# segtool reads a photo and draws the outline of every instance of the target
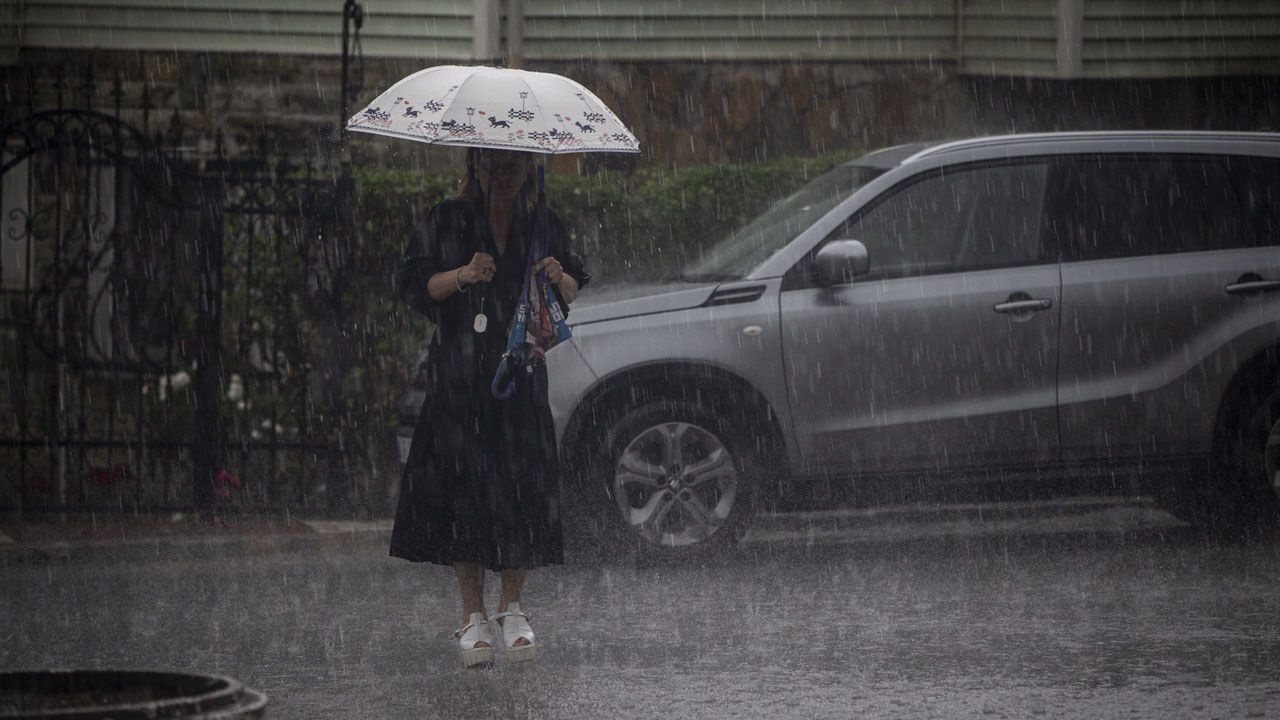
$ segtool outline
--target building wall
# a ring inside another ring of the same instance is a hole
[[[1057,0],[1021,0],[1017,2],[1002,0],[968,0],[963,3],[963,43],[957,51],[961,71],[972,75],[1051,77],[1058,75],[1056,60],[1057,34]]]
[[[22,48],[127,50],[191,52],[196,51],[262,53],[297,55],[335,55],[341,53],[341,0],[181,0],[20,0],[0,0],[11,7],[15,18],[21,5]],[[445,59],[465,59],[471,56],[472,0],[363,0],[366,15],[361,35],[364,56]]]
[[[21,41],[20,24],[21,10],[17,0],[0,0],[0,66],[10,65],[16,63],[18,55],[18,47]]]
[[[714,161],[738,161],[992,132],[1103,127],[1277,129],[1275,102],[1257,101],[1280,77],[1280,0],[719,0],[523,0],[522,53],[526,67],[566,73],[597,91],[637,133],[646,152],[643,162],[664,165]],[[13,61],[4,75],[0,120],[24,109],[27,86],[37,93],[36,108],[56,104],[57,66],[71,67],[71,76],[92,63],[100,79],[97,106],[112,105],[109,84],[120,77],[127,119],[153,132],[179,117],[191,136],[191,152],[209,152],[219,132],[231,153],[258,152],[261,136],[331,145],[338,125],[340,0],[130,0],[0,0],[0,62]],[[473,0],[366,0],[360,49],[365,61],[363,103],[398,78],[428,65],[469,61],[472,49]],[[421,155],[416,149],[362,138],[350,147],[387,163]],[[78,87],[69,79],[62,84],[64,97]],[[1234,104],[1229,111],[1213,104],[1227,98]]]
[[[1280,0],[1085,0],[1083,23],[1083,72],[1087,78],[1149,78],[1249,74],[1280,74]]]
[[[674,0],[524,0],[524,54],[530,61],[561,61],[579,59],[620,61],[637,60],[835,60],[931,62],[953,60],[956,40],[955,0],[904,0],[888,3],[877,0],[798,0],[767,2],[756,0],[721,0],[715,3]]]
[[[833,150],[873,148],[905,142],[1008,132],[1081,129],[1216,129],[1280,131],[1280,76],[1258,77],[1097,80],[1059,80],[961,75],[949,67],[892,63],[813,62],[582,62],[532,62],[530,68],[567,74],[595,91],[637,133],[644,151],[639,163],[659,166],[768,159],[783,155],[812,155]],[[90,62],[99,81],[93,103],[111,109],[113,80],[121,78],[124,119],[151,132],[166,132],[177,115],[192,153],[209,153],[220,132],[231,155],[260,153],[259,138],[265,136],[270,151],[331,147],[338,122],[339,63],[334,57],[231,53],[160,53],[61,51],[33,51],[24,55],[23,66],[4,72],[1,116],[24,112],[26,88],[34,90],[36,108],[55,106],[58,67],[68,68],[63,80],[65,104],[83,104],[78,79]],[[355,158],[394,166],[455,161],[412,143],[361,135],[348,141]],[[366,63],[365,89],[356,102],[368,102],[383,88],[419,67],[417,60],[369,58]],[[139,100],[145,85],[152,110],[145,110]],[[590,157],[583,162],[608,162],[617,158]]]
[[[636,61],[781,62],[814,61],[945,65],[965,74],[993,76],[1120,78],[1280,73],[1280,2],[1272,0],[802,0],[524,0],[523,55],[530,62]],[[80,49],[279,54],[330,56],[341,52],[340,0],[182,0],[0,0],[0,63],[11,62],[26,49]],[[471,59],[473,0],[362,0],[366,18],[361,37],[365,57],[412,59],[425,64]],[[1064,38],[1059,13],[1082,14],[1079,35]],[[1065,50],[1083,61],[1065,70],[1057,55]]]

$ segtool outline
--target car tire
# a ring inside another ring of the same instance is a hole
[[[584,479],[590,488],[581,497],[595,507],[578,515],[596,519],[595,540],[613,556],[620,550],[641,559],[685,559],[721,550],[736,543],[744,534],[752,512],[759,468],[756,447],[744,415],[713,402],[665,399],[656,399],[607,419],[599,438],[599,449]]]
[[[1224,404],[1224,412],[1209,472],[1168,490],[1157,498],[1161,505],[1177,517],[1224,540],[1252,540],[1273,537],[1280,528],[1280,373],[1273,369],[1251,374],[1238,385],[1240,389],[1235,398]]]

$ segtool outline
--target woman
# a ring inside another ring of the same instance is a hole
[[[532,155],[513,151],[469,149],[466,175],[460,196],[435,206],[414,232],[397,279],[400,298],[436,323],[428,364],[428,392],[417,423],[402,482],[389,554],[412,561],[453,565],[462,600],[462,625],[455,634],[465,667],[493,663],[493,629],[501,634],[507,657],[514,662],[535,658],[535,636],[519,604],[527,569],[564,562],[554,427],[548,406],[546,369],[539,363],[531,374],[519,371],[515,393],[506,400],[496,400],[489,388],[505,349],[508,328],[522,292],[534,227]],[[548,255],[534,260],[536,270],[544,270],[565,303],[571,303],[590,277],[571,248],[561,219],[549,213]],[[486,568],[500,573],[501,591],[495,629],[490,627],[483,594]]]

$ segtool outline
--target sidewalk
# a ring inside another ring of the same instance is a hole
[[[0,525],[0,566],[12,563],[70,560],[133,561],[164,559],[192,560],[196,559],[335,549],[358,546],[385,547],[391,531],[391,520],[288,520],[252,517],[221,518],[214,522],[202,522],[180,514],[163,517],[108,515],[73,517],[67,523],[48,522]]]
[[[164,559],[193,560],[300,552],[355,550],[385,555],[391,531],[392,520],[311,520],[233,517],[206,524],[184,516],[148,517],[102,515],[95,518],[73,517],[69,523],[28,523],[22,526],[0,525],[0,567],[15,562],[42,562],[66,560],[137,561]],[[1013,502],[883,506],[855,509],[760,515],[742,540],[743,546],[778,547],[879,543],[984,536],[1043,536],[1064,533],[1112,534],[1139,531],[1165,531],[1186,526],[1152,505],[1149,498],[1109,497],[1075,497],[1032,502]]]

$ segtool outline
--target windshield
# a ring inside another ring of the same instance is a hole
[[[689,281],[722,281],[744,277],[844,199],[882,173],[884,169],[853,165],[842,165],[817,178],[790,196],[777,202],[765,212],[744,226],[734,231],[706,251],[696,260],[672,275],[673,279]]]

